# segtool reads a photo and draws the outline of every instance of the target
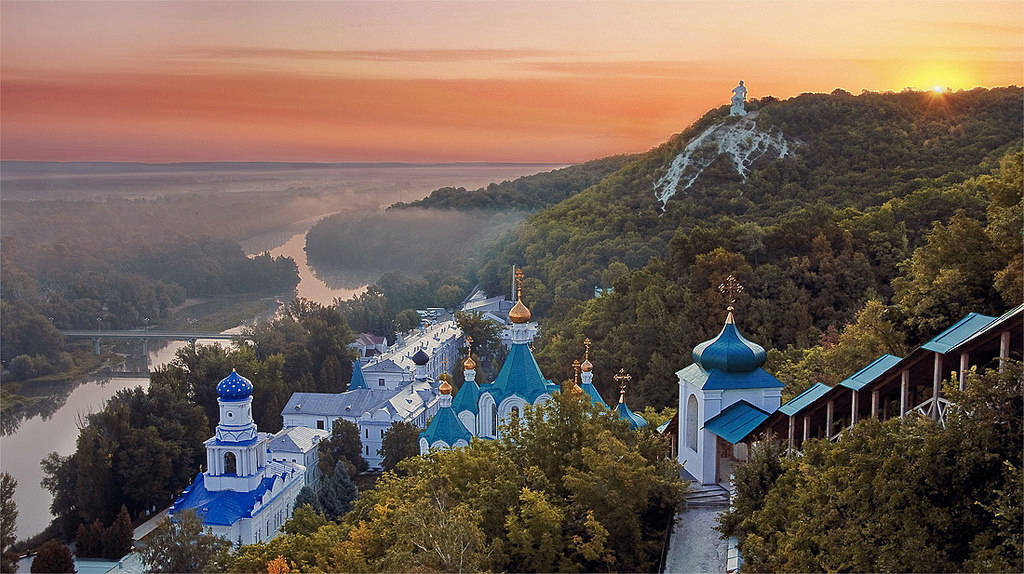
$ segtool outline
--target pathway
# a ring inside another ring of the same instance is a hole
[[[665,572],[675,574],[712,573],[724,574],[726,570],[727,552],[728,544],[714,528],[717,523],[717,517],[723,508],[709,507],[694,507],[676,514],[665,566]]]

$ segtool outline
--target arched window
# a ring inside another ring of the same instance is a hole
[[[688,397],[686,412],[686,445],[692,450],[697,452],[698,420],[698,404],[696,395],[692,394]]]
[[[497,436],[498,415],[497,406],[492,404],[491,423],[491,428],[493,436]]]
[[[234,452],[227,452],[224,456],[224,474],[237,475],[236,462],[236,458]]]
[[[510,411],[510,415],[513,419],[517,419],[520,415],[519,407],[513,406]]]

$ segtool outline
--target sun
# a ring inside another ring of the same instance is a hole
[[[941,94],[945,92],[946,88],[940,85],[937,85],[932,88],[932,92],[936,93],[937,94]]]

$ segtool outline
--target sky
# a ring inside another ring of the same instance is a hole
[[[750,97],[788,98],[804,92],[960,89],[1024,84],[1024,2],[857,1],[571,2],[239,2],[57,2],[0,0],[0,159],[52,161],[402,161],[419,162],[490,161],[567,163],[650,149],[684,129],[708,110],[727,103],[737,81],[744,80]]]

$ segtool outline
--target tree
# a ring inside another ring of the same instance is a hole
[[[473,341],[472,346],[474,353],[477,357],[478,367],[477,381],[492,380],[497,373],[500,356],[504,349],[500,337],[503,326],[484,318],[482,314],[477,312],[458,312],[455,317],[459,327],[466,337],[472,337]],[[461,363],[457,369],[461,374]]]
[[[76,573],[74,561],[68,546],[52,539],[40,546],[30,568],[30,572],[34,573]]]
[[[132,551],[134,539],[134,528],[126,506],[122,505],[120,511],[111,526],[104,532],[102,540],[103,550],[103,557],[112,560],[118,560]]]
[[[323,510],[321,506],[315,490],[311,487],[307,485],[302,488],[296,498],[294,505],[294,509],[297,510],[305,506],[309,506],[312,511],[316,513],[322,514]]]
[[[104,528],[98,518],[91,525],[83,523],[79,525],[75,538],[76,556],[80,558],[98,558],[103,556],[103,540]]]
[[[352,502],[358,497],[358,491],[353,483],[346,469],[343,461],[337,461],[333,474],[324,477],[318,495],[318,500],[325,516],[329,520],[335,520],[352,509]]]
[[[391,470],[402,460],[411,456],[419,455],[419,435],[420,429],[412,423],[401,421],[392,425],[383,436],[381,449],[383,457],[382,466],[384,470]]]
[[[141,551],[142,557],[150,572],[161,573],[195,573],[213,570],[215,565],[224,561],[231,546],[230,542],[211,533],[208,528],[204,530],[202,522],[191,509],[176,514],[173,520],[167,519],[163,520],[146,539],[146,544]]]
[[[343,462],[349,476],[353,476],[368,469],[368,464],[362,456],[362,445],[358,427],[355,423],[342,419],[338,419],[333,422],[331,435],[326,439],[320,441],[318,448],[319,460],[318,464],[321,474],[325,478],[331,476],[338,462]]]
[[[10,474],[3,472],[0,476],[0,572],[14,572],[17,567],[17,556],[10,550],[16,539],[16,523],[18,515],[17,505],[14,499],[17,482]]]

